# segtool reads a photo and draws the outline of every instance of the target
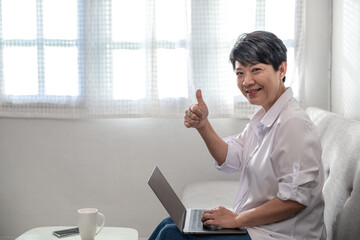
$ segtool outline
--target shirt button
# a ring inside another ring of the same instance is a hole
[[[300,167],[298,163],[295,163],[294,166],[293,166],[295,171],[299,171],[300,169]]]

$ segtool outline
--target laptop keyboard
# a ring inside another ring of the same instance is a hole
[[[202,230],[203,228],[203,222],[202,224],[201,220],[204,210],[200,209],[192,209],[190,212],[190,230]]]

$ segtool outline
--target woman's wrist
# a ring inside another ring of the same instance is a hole
[[[201,122],[201,126],[196,128],[200,134],[203,133],[207,132],[206,131],[210,129],[210,127],[209,129],[210,123],[209,121],[206,117],[205,121],[204,119],[202,124]]]
[[[241,227],[247,227],[251,225],[249,220],[248,218],[249,214],[248,213],[247,215],[248,211],[244,211],[246,212],[242,212],[237,215],[235,220],[236,222],[236,226]]]
[[[239,215],[238,213],[235,219],[236,225],[238,227],[244,227],[246,226],[245,221],[244,217],[245,219],[245,217],[243,213],[239,213]]]

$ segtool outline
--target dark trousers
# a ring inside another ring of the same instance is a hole
[[[248,234],[240,235],[200,235],[184,234],[180,232],[176,225],[170,217],[166,218],[159,224],[150,237],[149,240],[251,240],[250,236]]]

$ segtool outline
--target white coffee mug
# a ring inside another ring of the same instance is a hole
[[[95,236],[101,231],[104,226],[105,222],[105,218],[103,214],[99,212],[96,208],[84,208],[78,210],[78,223],[80,236],[82,240],[94,240]],[[99,229],[97,230],[98,226],[97,224],[99,215],[102,219],[102,223]]]

